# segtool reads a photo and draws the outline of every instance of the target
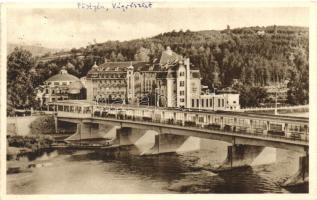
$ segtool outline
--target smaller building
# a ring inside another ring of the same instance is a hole
[[[58,100],[79,99],[84,99],[86,98],[85,93],[85,88],[83,84],[80,79],[73,75],[69,74],[68,73],[64,66],[57,75],[55,75],[51,77],[44,82],[44,85],[39,86],[36,90],[37,94],[36,95],[36,100],[40,103],[41,107],[42,105],[46,105],[50,102],[53,102]]]
[[[234,94],[230,93],[220,94],[210,93],[212,94],[202,94],[197,98],[192,98],[192,103],[191,108],[197,109],[212,110],[216,110],[214,111],[221,110],[225,110],[229,111],[232,110],[232,111],[241,109],[240,108],[239,99],[239,94]]]

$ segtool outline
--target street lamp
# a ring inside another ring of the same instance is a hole
[[[279,87],[277,84],[275,94],[275,107],[274,114],[277,115],[278,115],[277,106],[277,91]]]

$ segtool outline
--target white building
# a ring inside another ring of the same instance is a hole
[[[108,62],[106,61],[98,66],[96,62],[86,77],[87,95],[87,99],[105,103],[109,103],[118,101],[130,104],[139,104],[142,99],[149,101],[150,97],[153,98],[151,102],[156,102],[153,104],[164,107],[172,107],[195,108],[213,110],[235,110],[239,109],[239,94],[203,94],[202,89],[209,91],[207,87],[201,85],[201,78],[200,71],[196,69],[191,69],[190,58],[184,58],[177,54],[168,47],[162,54],[160,60],[156,59],[153,63],[139,62]]]

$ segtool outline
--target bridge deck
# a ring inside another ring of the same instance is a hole
[[[212,133],[217,135],[236,136],[252,139],[280,142],[297,145],[308,146],[309,132],[309,119],[304,117],[285,116],[265,114],[246,113],[236,112],[228,112],[204,111],[184,109],[173,109],[149,107],[132,107],[128,105],[123,106],[95,105],[85,102],[78,103],[74,102],[70,103],[66,102],[57,102],[52,105],[58,117],[62,117],[74,119],[97,120],[109,121],[117,123],[128,123],[138,125],[154,126],[164,128],[172,128],[180,130],[186,130]]]

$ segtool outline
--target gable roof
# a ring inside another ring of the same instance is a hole
[[[96,67],[96,66],[91,69],[88,73],[97,72],[107,71],[110,72],[112,71],[123,72],[127,71],[128,67],[132,65],[134,67],[134,71],[139,71],[140,69],[147,68],[145,67],[149,64],[147,62],[137,61],[128,61],[124,62],[109,62],[103,63]]]

